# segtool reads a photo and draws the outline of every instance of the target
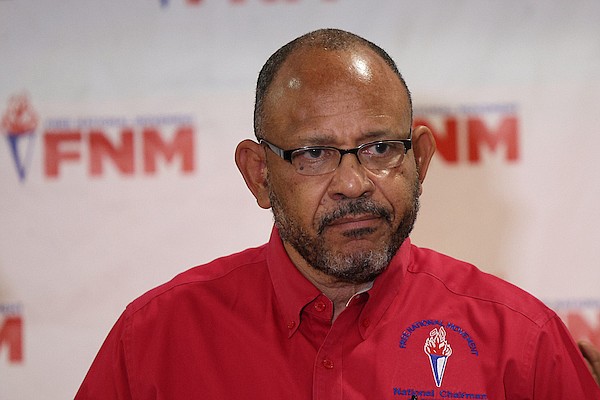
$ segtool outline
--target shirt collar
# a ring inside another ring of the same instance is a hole
[[[288,331],[288,337],[292,336],[298,328],[302,309],[322,293],[299,272],[290,259],[284,247],[277,228],[273,227],[268,245],[267,262],[275,293],[282,311],[283,318],[281,322]],[[368,299],[361,315],[360,331],[363,339],[369,334],[379,322],[399,291],[410,260],[410,240],[406,239],[391,261],[388,267],[373,283],[372,288],[368,289]]]
[[[375,279],[372,289],[367,292],[369,296],[368,300],[361,314],[359,329],[364,340],[376,327],[393,301],[403,289],[406,280],[405,277],[408,267],[411,261],[411,242],[408,237],[403,243],[394,256],[385,271]]]
[[[320,291],[300,273],[290,259],[284,247],[277,228],[273,227],[268,245],[267,258],[267,262],[275,293],[282,311],[283,317],[282,323],[288,331],[290,337],[297,330],[300,323],[300,314],[304,306],[320,295]]]

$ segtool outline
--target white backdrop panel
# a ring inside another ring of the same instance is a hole
[[[45,2],[7,0],[0,2],[0,116],[9,115],[10,98],[25,93],[38,118],[32,134],[16,135],[14,124],[2,123],[0,147],[0,400],[72,398],[108,330],[129,301],[184,269],[265,241],[271,226],[271,213],[258,208],[234,166],[233,153],[238,141],[252,136],[253,89],[258,71],[268,56],[286,41],[318,27],[336,27],[356,32],[384,47],[396,60],[412,91],[418,117],[433,125],[446,152],[454,143],[456,159],[448,161],[440,151],[429,172],[413,242],[469,261],[536,294],[562,313],[576,337],[587,337],[600,345],[600,302],[599,283],[600,169],[597,164],[600,88],[600,3],[591,1],[397,1],[326,0],[80,1]],[[508,160],[505,141],[494,149],[480,141],[477,161],[469,161],[469,138],[475,131],[468,121],[479,121],[491,138],[497,137],[502,121],[513,117],[518,157]],[[176,147],[177,131],[191,129],[191,143]],[[455,141],[448,140],[447,120],[456,120]],[[19,161],[15,161],[11,143],[18,143]],[[193,167],[184,168],[185,155],[193,157]],[[59,167],[54,177],[48,167],[54,163]],[[17,173],[18,165],[26,171],[22,180]],[[147,147],[159,143],[155,154]],[[153,159],[157,169],[148,172]]]

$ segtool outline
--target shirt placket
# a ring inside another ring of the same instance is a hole
[[[327,334],[316,355],[313,372],[313,399],[323,400],[338,399],[343,399],[343,388],[344,354],[349,350],[344,347],[355,345],[361,339],[358,331],[357,320],[362,306],[355,304],[350,304],[337,318]],[[318,298],[314,304],[315,311],[322,307]]]

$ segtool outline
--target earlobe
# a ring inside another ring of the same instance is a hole
[[[421,185],[424,180],[431,160],[436,149],[435,140],[431,131],[427,126],[420,125],[413,128],[413,135],[412,137],[415,161],[419,175],[419,181]]]
[[[267,209],[271,207],[267,182],[267,174],[265,154],[263,148],[260,144],[248,139],[239,143],[236,149],[235,156],[235,161],[238,168],[244,179],[246,184],[256,199],[258,204],[262,208]]]

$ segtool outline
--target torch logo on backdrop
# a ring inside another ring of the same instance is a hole
[[[434,379],[437,387],[441,386],[443,377],[448,359],[452,353],[451,345],[446,341],[446,330],[442,327],[438,328],[434,328],[430,333],[430,337],[426,339],[424,347],[424,352],[428,355]]]
[[[10,97],[7,108],[1,120],[1,124],[2,132],[6,135],[14,164],[20,181],[24,181],[31,161],[33,150],[35,133],[38,123],[38,117],[29,100],[27,94],[18,94]]]

